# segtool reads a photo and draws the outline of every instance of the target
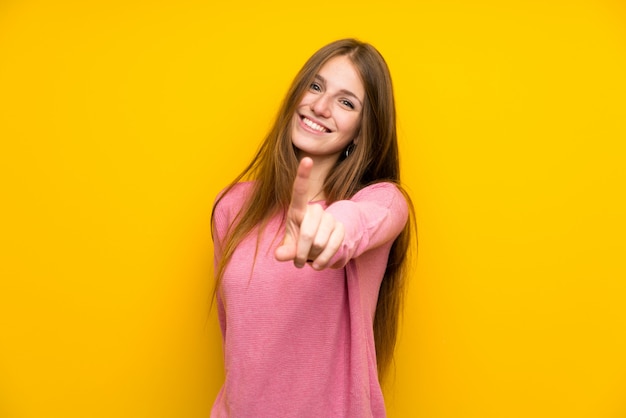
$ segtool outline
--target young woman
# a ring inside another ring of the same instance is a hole
[[[399,166],[393,91],[388,66],[373,46],[349,38],[331,43],[315,53],[298,73],[285,99],[275,123],[250,165],[217,198],[213,212],[213,226],[218,313],[224,344],[226,380],[212,408],[212,417],[384,417],[385,410],[380,383],[392,359],[405,280],[406,255],[409,248],[411,203],[399,184]]]

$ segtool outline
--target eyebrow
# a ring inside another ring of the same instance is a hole
[[[348,90],[344,89],[340,89],[339,92],[345,95],[351,96],[352,97],[358,101],[361,106],[363,105],[361,100],[352,92]],[[318,74],[314,77],[317,79],[318,79],[325,84],[326,84],[326,82],[325,78]]]

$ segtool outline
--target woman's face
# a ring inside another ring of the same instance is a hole
[[[308,156],[318,161],[329,159],[336,161],[343,150],[352,142],[357,140],[355,136],[360,124],[364,98],[364,87],[360,77],[350,59],[345,56],[337,56],[326,62],[321,68],[296,109],[292,122],[292,142],[299,151],[299,157]]]

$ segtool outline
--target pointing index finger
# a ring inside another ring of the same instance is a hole
[[[291,209],[303,213],[305,212],[308,204],[308,195],[310,183],[309,179],[313,166],[313,162],[310,158],[306,157],[300,161],[296,177],[294,181],[291,202]]]

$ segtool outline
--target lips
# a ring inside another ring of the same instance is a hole
[[[312,120],[305,116],[301,115],[300,114],[300,118],[303,124],[307,127],[314,131],[321,133],[330,133],[331,131],[330,129],[322,125],[317,122]]]

